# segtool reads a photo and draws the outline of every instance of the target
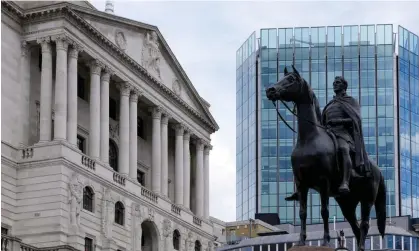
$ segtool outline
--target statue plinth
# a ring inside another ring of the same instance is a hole
[[[330,247],[320,246],[293,246],[293,247],[288,250],[291,251],[334,251],[335,249]]]

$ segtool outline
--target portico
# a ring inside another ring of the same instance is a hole
[[[78,68],[87,67],[89,76],[88,121],[88,148],[85,152],[90,158],[112,168],[109,162],[109,132],[110,124],[109,105],[110,89],[115,89],[119,92],[118,141],[118,165],[117,172],[127,178],[135,180],[137,176],[138,158],[138,109],[148,114],[151,121],[151,134],[148,138],[151,144],[151,158],[149,171],[146,175],[151,175],[151,181],[147,185],[155,194],[168,199],[185,209],[190,210],[192,201],[195,213],[199,217],[208,218],[208,200],[209,168],[208,157],[211,146],[208,141],[193,129],[165,104],[151,98],[149,87],[143,81],[135,82],[114,69],[114,65],[109,64],[96,55],[85,50],[86,45],[82,42],[63,32],[63,34],[39,37],[35,40],[26,39],[22,46],[39,46],[43,49],[41,54],[40,109],[39,140],[33,143],[39,144],[55,141],[61,141],[76,146],[77,142],[77,130],[79,123],[78,106],[79,100],[78,93],[80,86],[77,81],[79,77]],[[169,164],[169,131],[174,130],[174,163]],[[174,180],[174,198],[169,198],[169,167],[173,166]],[[191,148],[196,148],[196,163],[191,163]],[[191,183],[196,184],[195,197],[191,198]],[[191,178],[191,168],[196,168],[196,175]],[[29,60],[32,58],[28,56],[22,59]],[[55,77],[52,70],[56,70]]]

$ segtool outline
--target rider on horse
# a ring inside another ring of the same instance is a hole
[[[361,122],[360,107],[357,101],[346,93],[348,83],[343,77],[337,76],[332,84],[336,95],[334,97],[325,107],[322,114],[322,122],[335,137],[339,154],[339,166],[343,173],[343,178],[339,190],[339,194],[345,194],[350,192],[349,187],[349,181],[353,165],[351,156],[351,152],[354,152],[354,158],[356,170],[363,176],[368,177],[370,176],[370,168],[367,154],[365,148],[363,137]],[[287,200],[298,200],[298,191],[285,199]]]

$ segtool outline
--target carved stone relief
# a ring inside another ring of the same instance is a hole
[[[104,188],[102,200],[102,231],[105,237],[109,239],[113,238],[112,237],[112,224],[114,217],[114,210],[115,204],[112,198],[111,194],[111,190],[108,188]]]
[[[154,73],[156,73],[157,77],[161,78],[160,70],[161,52],[160,54],[159,46],[158,37],[156,32],[152,31],[150,36],[150,33],[147,33],[145,38],[144,41],[142,51],[142,58],[141,63],[144,68]]]
[[[177,95],[180,96],[181,94],[181,87],[180,83],[178,79],[176,79],[173,81],[172,88],[173,92]]]
[[[125,36],[123,32],[119,30],[118,29],[115,33],[115,41],[118,46],[121,50],[125,51],[127,47],[127,42]]]
[[[75,171],[72,175],[71,180],[69,186],[68,202],[70,205],[70,224],[77,229],[80,227],[80,218],[81,204],[83,197],[83,188],[84,186],[80,176]]]

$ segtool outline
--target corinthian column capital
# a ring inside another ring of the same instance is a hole
[[[104,67],[103,62],[102,64],[99,60],[95,59],[93,60],[92,60],[88,62],[88,66],[91,70],[92,75],[93,74],[100,75],[101,71]]]
[[[152,118],[155,119],[161,119],[162,111],[163,111],[162,107],[158,106],[153,106],[155,107],[150,107],[149,110],[152,114]]]
[[[193,142],[195,143],[197,150],[202,151],[203,151],[204,147],[204,141],[201,139],[195,139]]]
[[[69,46],[70,40],[65,34],[61,34],[59,35],[55,35],[51,37],[51,40],[55,42],[56,44],[56,49],[59,50],[63,50],[67,51]]]
[[[208,144],[204,145],[204,153],[205,155],[209,155],[209,153],[212,149],[213,148],[212,145]]]
[[[37,43],[41,45],[42,51],[42,53],[51,53],[51,46],[50,41],[51,43],[51,38],[48,36],[44,37],[37,38]]]
[[[132,87],[131,89],[130,102],[134,102],[136,103],[138,102],[138,98],[142,95],[142,91],[138,88],[136,87]]]
[[[31,54],[29,54],[30,52],[30,45],[25,41],[21,41],[21,55],[24,57],[26,57]]]
[[[117,83],[117,88],[120,90],[121,96],[128,96],[130,95],[131,87],[130,83],[126,81],[122,82]]]
[[[107,66],[104,66],[103,72],[101,76],[101,81],[104,81],[109,82],[110,80],[110,78],[113,74],[114,76],[114,70]]]
[[[79,53],[83,51],[83,47],[77,43],[73,41],[70,42],[71,46],[69,50],[69,57],[72,58],[78,59],[78,57]]]

